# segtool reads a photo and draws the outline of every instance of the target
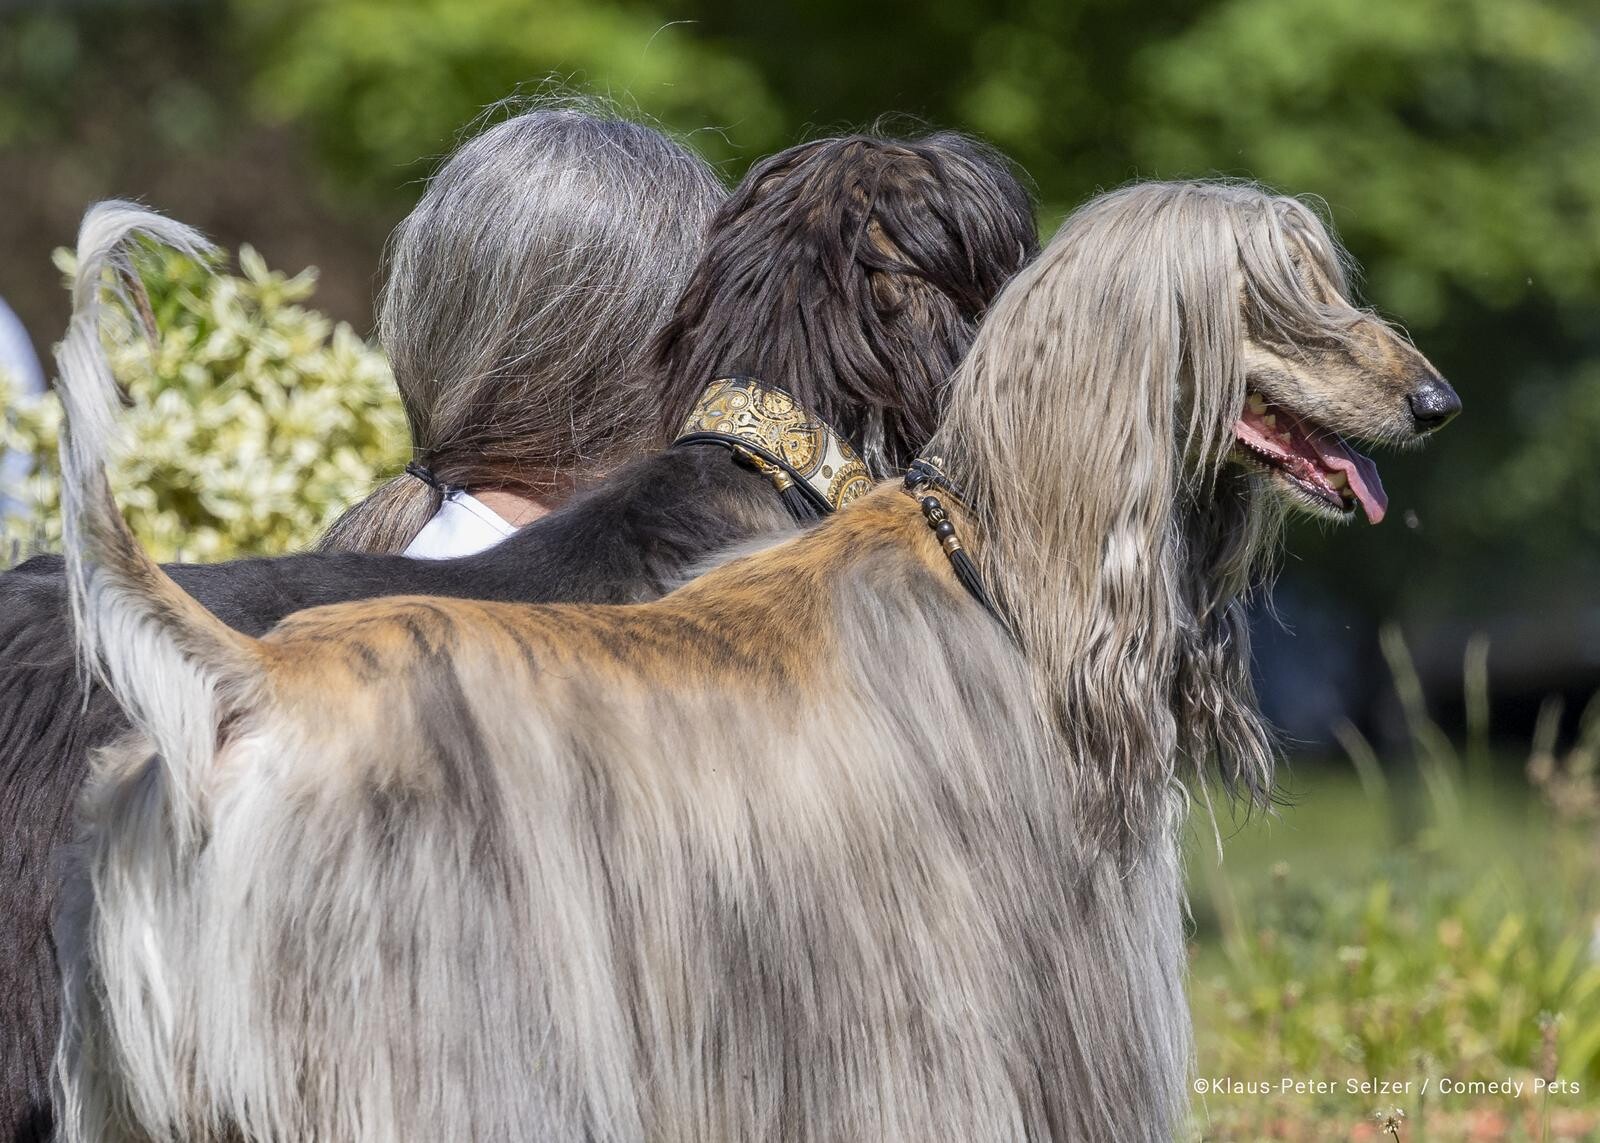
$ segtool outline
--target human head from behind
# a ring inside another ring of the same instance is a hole
[[[525,508],[524,520],[562,501],[576,484],[637,453],[653,434],[658,398],[641,363],[652,332],[665,320],[698,259],[706,224],[726,193],[712,169],[692,151],[655,129],[584,104],[536,107],[499,123],[463,144],[433,176],[417,206],[390,237],[378,333],[389,358],[410,427],[414,466],[344,513],[321,542],[326,550],[403,552],[439,509],[446,487],[499,496]]]
[[[1003,155],[966,135],[943,131],[909,139],[860,134],[802,143],[756,164],[717,213],[708,233],[704,254],[671,320],[657,336],[653,361],[660,377],[664,435],[668,440],[711,380],[741,373],[785,391],[851,441],[877,477],[901,471],[923,446],[940,420],[946,382],[970,345],[980,319],[1002,285],[1038,251],[1032,197]]]

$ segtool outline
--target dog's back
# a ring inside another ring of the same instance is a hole
[[[739,465],[719,446],[698,446],[649,457],[481,556],[445,562],[331,552],[165,568],[172,579],[236,632],[259,637],[297,609],[403,593],[482,599],[569,599],[617,603],[656,597],[732,543],[793,526],[763,477]],[[76,660],[63,560],[41,555],[0,576],[0,1139],[50,1139],[49,1066],[58,1031],[59,986],[50,922],[60,883],[57,855],[75,833],[74,806],[88,771],[88,755],[129,730],[127,715],[103,686],[86,680]]]
[[[1173,1124],[1163,1085],[1183,1067],[1182,942],[1170,837],[1153,842],[1148,876],[1125,878],[1110,860],[1077,867],[1059,759],[1039,736],[1023,663],[1010,639],[938,569],[944,557],[910,500],[886,488],[801,540],[741,558],[654,604],[595,608],[402,599],[302,612],[250,649],[261,675],[192,790],[203,846],[174,833],[165,792],[177,774],[144,753],[115,759],[92,794],[88,880],[118,884],[78,913],[69,964],[116,969],[81,992],[64,1070],[85,1137],[119,1115],[186,1139],[237,1131],[249,1138],[964,1139],[1159,1137]]]

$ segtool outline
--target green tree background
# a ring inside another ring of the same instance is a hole
[[[1600,1139],[1600,969],[1590,952],[1600,903],[1600,705],[1543,708],[1531,751],[1488,741],[1490,697],[1560,690],[1586,700],[1600,679],[1600,0],[817,0],[785,5],[695,0],[12,0],[0,14],[0,294],[21,313],[42,350],[64,325],[66,307],[51,249],[69,243],[85,204],[110,194],[135,195],[286,271],[318,266],[316,307],[366,332],[382,241],[463,127],[509,93],[562,85],[601,91],[687,134],[733,180],[760,154],[894,112],[979,132],[1017,157],[1037,182],[1044,231],[1096,190],[1144,177],[1224,174],[1319,198],[1363,269],[1366,300],[1407,328],[1462,393],[1467,413],[1425,451],[1380,457],[1393,512],[1382,528],[1295,529],[1279,592],[1300,632],[1262,674],[1278,693],[1324,687],[1328,676],[1295,671],[1356,649],[1351,711],[1398,693],[1374,748],[1346,725],[1339,738],[1355,768],[1302,768],[1299,809],[1238,828],[1227,820],[1229,865],[1221,867],[1202,813],[1189,863],[1196,949],[1191,992],[1206,1075],[1422,1077],[1445,1065],[1464,1078],[1581,1078],[1585,1094],[1523,1105],[1407,1102],[1406,1139]],[[234,387],[287,395],[317,362],[318,397],[363,377],[367,414],[346,426],[345,457],[306,454],[286,485],[333,484],[383,453],[381,367],[348,333],[300,310],[308,280],[274,278],[253,258],[238,275],[172,298],[189,316],[171,326],[210,334],[216,293],[246,364]],[[1197,1102],[1205,1138],[1375,1139],[1369,1100],[1295,1098]],[[251,541],[271,545],[293,513],[220,476],[210,498],[219,554],[243,514]],[[195,543],[172,496],[148,496],[139,511],[151,542]],[[1426,681],[1461,682],[1469,699],[1454,711],[1423,702]],[[231,350],[188,384],[202,391],[235,366]],[[1462,642],[1477,629],[1498,631],[1486,661],[1475,642],[1462,669]],[[296,439],[319,440],[339,418],[324,407]],[[1507,775],[1527,771],[1537,798]]]
[[[81,5],[23,4],[0,17],[0,251],[0,290],[43,344],[59,331],[64,308],[47,250],[68,240],[83,205],[107,193],[133,194],[201,225],[227,245],[253,242],[274,266],[322,268],[320,305],[365,330],[381,241],[462,127],[507,93],[563,84],[602,91],[688,134],[733,179],[754,158],[803,138],[900,112],[981,133],[1016,156],[1037,182],[1045,231],[1090,193],[1138,177],[1224,174],[1319,198],[1365,271],[1366,299],[1404,324],[1462,393],[1469,414],[1429,449],[1382,462],[1395,507],[1392,525],[1296,535],[1286,581],[1355,613],[1367,627],[1394,616],[1415,625],[1516,613],[1594,614],[1600,560],[1600,3],[1592,0],[942,0],[754,5],[726,0],[252,0],[202,3],[105,0]]]

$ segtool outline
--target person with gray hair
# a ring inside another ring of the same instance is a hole
[[[639,435],[656,400],[640,358],[653,331],[665,319],[696,263],[707,223],[726,192],[706,162],[665,134],[583,104],[529,110],[489,129],[462,146],[432,178],[419,204],[391,236],[378,326],[410,424],[414,457],[408,468],[345,513],[321,541],[322,548],[444,558],[480,552],[563,501],[575,487],[647,447]]]
[[[565,497],[575,481],[648,448],[660,414],[643,357],[655,327],[664,322],[697,263],[709,221],[727,195],[710,166],[665,134],[585,102],[527,109],[471,139],[444,163],[391,242],[379,327],[411,425],[413,464],[343,515],[321,544],[331,552],[190,567],[219,588],[207,605],[250,631],[319,601],[328,584],[302,572],[306,565],[337,563],[353,570],[339,590],[363,596],[420,587],[403,577],[451,576],[451,564],[398,558],[476,553]],[[60,557],[40,556],[0,576],[0,866],[0,1140],[33,1143],[53,1137],[48,1063],[56,1037],[59,988],[49,922],[59,889],[53,858],[74,832],[72,811],[91,751],[122,733],[116,704],[80,670],[73,656]]]

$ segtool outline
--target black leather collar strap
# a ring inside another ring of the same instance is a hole
[[[763,385],[752,377],[735,376],[716,379],[704,390],[673,444],[719,443],[746,457],[786,495],[792,484],[821,514],[838,511],[869,490],[873,483],[870,472],[846,439],[780,389]]]

